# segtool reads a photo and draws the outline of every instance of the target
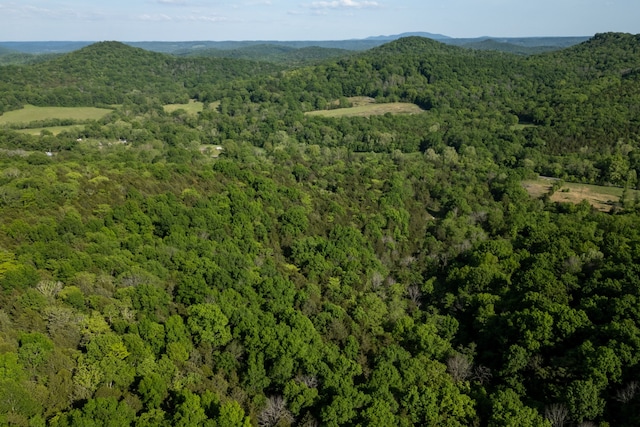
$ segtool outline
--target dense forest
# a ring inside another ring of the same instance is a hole
[[[58,133],[24,134],[13,126],[0,126],[0,424],[22,426],[515,426],[636,426],[640,424],[640,200],[632,196],[640,169],[640,35],[608,33],[559,51],[527,55],[462,48],[419,37],[403,38],[363,52],[294,68],[268,62],[229,58],[171,56],[105,41],[36,64],[0,66],[0,111],[7,113],[25,105],[110,107],[112,113]],[[538,198],[526,193],[522,180],[538,177],[624,188],[623,197],[604,213],[584,201],[575,204],[552,202],[550,192]],[[354,97],[369,97],[379,104],[409,101],[425,110],[420,114],[359,117],[317,117],[305,112],[349,108]],[[165,111],[164,104],[202,101],[202,112]]]

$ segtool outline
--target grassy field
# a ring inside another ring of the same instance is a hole
[[[84,125],[71,125],[67,126],[61,126],[47,127],[39,128],[25,129],[17,130],[17,132],[31,135],[35,135],[37,136],[41,134],[41,131],[46,130],[50,132],[54,135],[58,135],[60,132],[76,129],[82,129]]]
[[[87,120],[96,120],[102,118],[113,110],[93,107],[38,107],[30,105],[26,105],[23,109],[7,112],[0,116],[0,125],[7,124],[19,124],[42,120],[58,119]]]
[[[374,115],[383,115],[387,113],[396,114],[418,114],[424,112],[421,108],[414,104],[408,103],[385,103],[377,104],[374,99],[366,97],[354,97],[349,99],[353,107],[328,110],[321,110],[304,113],[308,115],[327,117],[368,117]]]
[[[534,124],[527,124],[517,123],[519,124],[512,125],[511,128],[513,130],[522,130],[527,128],[538,127]]]
[[[585,200],[597,209],[601,211],[609,211],[615,204],[619,202],[623,192],[623,188],[574,183],[564,183],[551,197],[551,201],[558,202],[578,203]],[[539,198],[550,191],[554,181],[547,178],[540,178],[536,180],[528,180],[523,182],[523,185],[529,194],[533,197]],[[629,197],[634,198],[640,195],[637,190],[629,190]]]
[[[166,113],[171,113],[180,109],[185,110],[189,114],[197,115],[198,113],[203,111],[204,107],[204,103],[197,101],[191,100],[186,104],[170,104],[164,105],[164,109]],[[209,104],[209,108],[214,110],[218,108],[220,101],[216,101]]]

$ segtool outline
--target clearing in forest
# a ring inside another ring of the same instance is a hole
[[[9,124],[26,124],[31,122],[56,119],[63,120],[98,120],[109,114],[112,110],[103,108],[89,107],[40,107],[29,105],[25,105],[23,109],[6,112],[0,116],[0,125]]]
[[[52,133],[53,135],[57,135],[64,131],[68,131],[82,129],[84,125],[70,125],[66,126],[58,126],[35,128],[31,128],[16,130],[20,133],[27,134],[37,136],[41,135],[41,132],[45,130]]]
[[[550,199],[551,201],[577,204],[584,200],[600,211],[606,212],[610,211],[613,206],[620,202],[624,190],[618,187],[602,186],[588,184],[574,183],[562,183],[562,186],[554,192]],[[541,198],[551,190],[555,179],[545,178],[542,177],[535,180],[527,180],[523,182],[523,185],[531,197]],[[628,197],[632,199],[639,196],[640,194],[637,190],[629,190]]]
[[[186,104],[168,104],[163,107],[166,113],[171,113],[181,109],[186,111],[189,114],[196,115],[204,110],[204,103],[195,100],[191,100]],[[209,109],[216,110],[220,103],[220,101],[216,101],[209,104]]]
[[[203,103],[195,100],[191,100],[186,104],[168,104],[163,107],[166,113],[171,113],[181,109],[186,111],[189,114],[197,115],[198,113],[203,111],[204,105]]]
[[[387,113],[396,114],[416,114],[424,112],[419,106],[409,103],[376,103],[373,98],[363,97],[348,98],[351,103],[352,107],[327,110],[318,110],[304,113],[310,115],[326,117],[368,117],[374,115],[383,115]]]

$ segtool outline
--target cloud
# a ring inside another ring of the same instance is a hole
[[[54,8],[45,8],[32,5],[19,5],[15,3],[2,3],[0,6],[3,18],[22,19],[35,19],[40,18],[58,20],[68,20],[95,21],[107,19],[109,17],[107,14],[93,10],[79,10],[66,7]]]
[[[272,6],[273,4],[271,0],[254,0],[246,3],[247,6]]]
[[[170,16],[162,14],[144,14],[139,17],[141,21],[161,22],[172,21],[172,19]]]
[[[156,3],[163,5],[171,5],[184,6],[188,4],[187,0],[156,0]]]
[[[381,6],[377,1],[371,1],[363,0],[365,1],[345,0],[334,0],[332,1],[319,1],[313,2],[308,6],[313,9],[353,9],[372,8],[376,8]]]
[[[190,15],[192,16],[182,17],[179,19],[187,21],[210,22],[223,22],[228,21],[228,18],[220,16],[210,16]]]
[[[3,9],[3,14],[6,18],[7,16],[20,17],[31,17],[40,15],[51,16],[57,15],[57,13],[51,10],[37,7],[30,5],[18,5],[14,3],[7,3],[3,4],[0,4],[0,8]]]

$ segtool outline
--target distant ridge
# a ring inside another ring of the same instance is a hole
[[[13,54],[17,53],[17,51],[4,47],[0,46],[0,55],[4,55]]]
[[[390,41],[405,37],[410,37],[414,36],[428,38],[436,40],[444,40],[451,39],[451,37],[445,35],[426,32],[406,32],[396,35],[383,35],[367,37],[365,40]]]
[[[221,41],[160,41],[122,42],[128,45],[151,51],[170,54],[185,55],[210,49],[225,50],[235,50],[249,48],[257,45],[268,46],[270,50],[277,46],[284,48],[299,49],[312,47],[353,51],[364,51],[401,38],[418,37],[429,39],[452,45],[483,49],[493,48],[512,52],[529,54],[544,51],[565,48],[586,41],[590,37],[497,37],[461,38],[453,38],[445,35],[426,32],[406,32],[401,34],[372,36],[361,39],[337,40],[310,40],[288,41],[269,40]],[[18,52],[33,54],[52,53],[57,54],[75,51],[94,42],[49,41],[35,42],[0,42],[0,46]]]

